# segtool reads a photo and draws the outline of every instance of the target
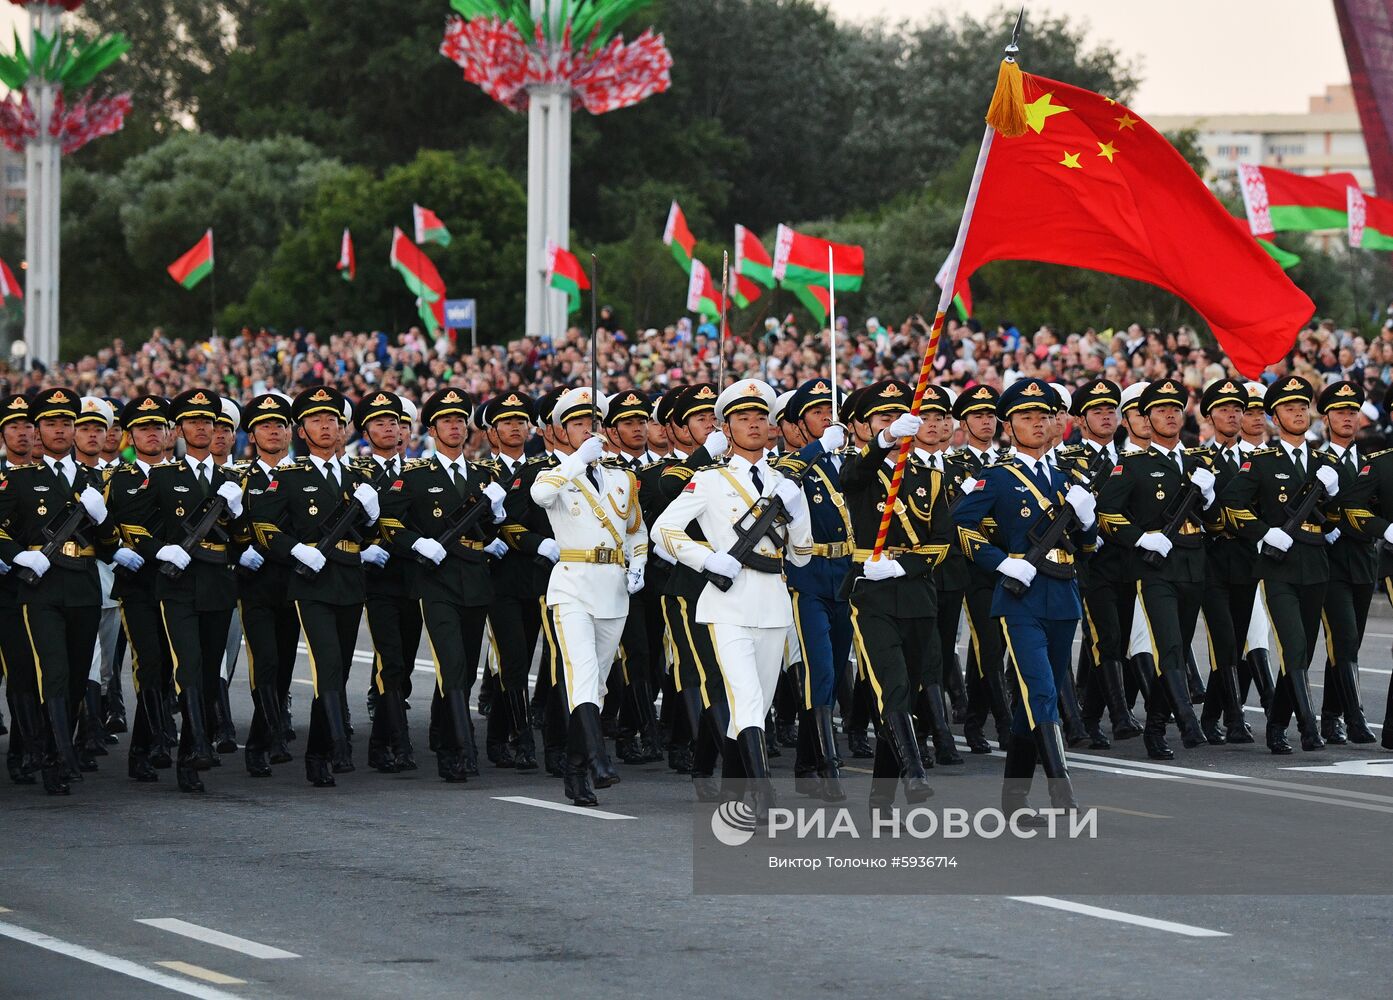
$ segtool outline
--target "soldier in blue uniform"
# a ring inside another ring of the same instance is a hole
[[[1047,420],[1057,400],[1051,386],[1037,378],[1022,378],[1002,392],[996,413],[1010,425],[1015,453],[981,471],[980,486],[958,504],[953,515],[962,549],[977,565],[1000,575],[989,614],[1001,621],[1014,682],[1002,808],[1009,816],[1025,807],[1025,799],[1038,758],[1046,775],[1053,807],[1076,808],[1060,726],[1055,674],[1070,667],[1073,636],[1082,612],[1078,588],[1073,576],[1072,554],[1058,547],[1037,567],[1023,558],[1032,546],[1032,532],[1044,531],[1054,516],[1069,516],[1068,504],[1081,526],[1069,538],[1076,549],[1092,543],[1096,536],[1094,497],[1065,473],[1049,466],[1045,459],[1048,442]],[[1008,578],[1027,587],[1019,597],[1003,586]],[[983,521],[995,522],[994,542],[983,533]]]
[[[813,557],[803,567],[786,563],[785,570],[793,601],[794,622],[802,655],[795,787],[799,792],[828,801],[843,801],[846,796],[841,786],[832,717],[839,674],[849,659],[852,635],[849,605],[838,593],[851,567],[853,539],[849,512],[839,486],[841,457],[838,453],[846,441],[843,429],[832,422],[832,388],[829,380],[820,378],[802,383],[788,400],[781,419],[795,424],[809,443],[774,463],[776,468],[800,483],[809,502],[813,543]]]

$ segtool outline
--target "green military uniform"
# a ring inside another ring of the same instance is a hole
[[[1275,755],[1293,752],[1284,735],[1293,712],[1297,715],[1303,749],[1314,750],[1324,745],[1312,707],[1307,672],[1318,636],[1318,625],[1330,574],[1325,534],[1339,519],[1336,501],[1323,499],[1291,535],[1283,529],[1309,490],[1316,490],[1321,468],[1337,476],[1337,461],[1329,453],[1313,452],[1304,441],[1294,447],[1283,440],[1273,447],[1254,450],[1226,488],[1220,501],[1230,528],[1241,537],[1261,544],[1253,572],[1276,638],[1279,676],[1268,714],[1267,745]],[[1312,402],[1313,392],[1309,383],[1295,376],[1280,379],[1267,389],[1264,406],[1271,415],[1282,402]],[[1284,557],[1273,556],[1273,543],[1288,545]]]
[[[946,556],[952,535],[942,475],[917,463],[907,463],[885,541],[884,557],[898,563],[903,575],[877,580],[865,578],[865,564],[872,555],[892,480],[893,451],[876,437],[863,451],[849,456],[842,467],[841,482],[856,540],[852,568],[843,586],[843,595],[850,601],[855,649],[874,694],[878,731],[872,786],[871,808],[890,805],[894,799],[894,779],[902,778],[909,802],[920,801],[930,793],[911,713],[919,688],[939,675],[941,653],[936,628],[937,605],[932,571]],[[859,401],[858,414],[867,421],[877,413],[907,414],[913,389],[901,381],[887,380],[871,385]]]
[[[34,659],[24,628],[19,597],[21,586],[14,571],[0,573],[0,666],[3,670],[12,725],[7,751],[7,766],[11,779],[18,784],[35,784],[34,774],[42,769],[44,734],[44,724],[39,700]],[[13,394],[0,399],[0,428],[13,423],[32,423],[29,400],[23,394]],[[6,456],[0,459],[0,482],[4,482],[17,466]]]
[[[278,467],[262,495],[251,498],[252,533],[255,543],[277,559],[297,567],[288,576],[287,598],[294,603],[309,653],[314,696],[305,754],[306,778],[317,787],[333,787],[335,774],[354,771],[347,731],[345,684],[356,643],[365,595],[361,550],[363,538],[375,521],[376,498],[362,474],[335,459],[322,460],[313,456],[295,464]],[[317,413],[332,413],[343,421],[344,399],[338,391],[321,385],[301,392],[292,404],[292,416],[298,425]],[[326,531],[355,498],[362,507],[349,534],[329,549],[321,545]]]
[[[440,777],[449,782],[462,782],[479,771],[467,696],[476,679],[486,619],[494,595],[484,547],[496,538],[495,518],[488,510],[469,532],[440,540],[443,527],[460,511],[480,503],[493,505],[484,491],[495,484],[494,472],[489,467],[460,458],[449,464],[438,454],[409,464],[403,469],[400,488],[394,483],[385,496],[383,531],[391,545],[392,557],[408,562],[409,591],[420,601],[427,640],[436,669],[436,688],[432,706],[433,726],[438,733],[436,750]],[[472,404],[466,392],[449,387],[434,394],[422,409],[422,424],[428,428],[443,416],[470,415]],[[444,550],[437,562],[420,550],[435,541]]]
[[[37,693],[47,717],[48,745],[42,770],[45,789],[54,794],[67,794],[67,781],[80,778],[79,764],[73,744],[76,705],[81,704],[92,659],[100,612],[101,590],[96,560],[107,514],[103,500],[96,519],[90,507],[83,527],[48,560],[40,550],[48,540],[45,529],[62,521],[78,506],[88,507],[82,499],[87,490],[104,491],[103,477],[96,469],[75,463],[70,454],[11,469],[0,485],[0,559],[9,566],[39,575],[33,583],[20,582],[16,588],[21,622],[34,659]],[[55,388],[42,393],[29,407],[36,425],[46,420],[76,420],[80,396],[71,389]]]
[[[1208,469],[1209,454],[1203,449],[1186,450],[1178,444],[1169,451],[1154,444],[1144,451],[1125,454],[1098,494],[1097,511],[1105,549],[1115,545],[1125,550],[1145,549],[1146,541],[1160,537],[1166,552],[1157,554],[1159,565],[1152,565],[1140,551],[1136,566],[1140,578],[1136,588],[1157,665],[1147,702],[1147,719],[1142,738],[1152,759],[1174,759],[1165,739],[1166,719],[1174,712],[1185,747],[1192,748],[1207,742],[1195,717],[1188,692],[1186,654],[1194,632],[1204,592],[1205,551],[1204,546],[1203,500],[1172,536],[1162,537],[1178,504],[1197,478],[1212,485],[1213,475]],[[1185,408],[1189,394],[1179,382],[1168,378],[1151,383],[1139,401],[1143,414],[1165,404]]]

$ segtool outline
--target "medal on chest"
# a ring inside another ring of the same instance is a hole
[[[47,513],[46,501],[41,500],[36,509],[36,513],[40,516],[45,516]]]
[[[1288,499],[1288,495],[1284,486],[1280,488],[1277,498],[1279,503],[1286,503]]]
[[[1156,499],[1159,501],[1163,501],[1166,497],[1166,492],[1162,486],[1158,485],[1155,494]]]
[[[308,510],[308,514],[311,516],[316,516],[318,513],[318,508],[316,502],[312,500],[309,505]]]
[[[814,503],[821,504],[824,499],[823,495],[820,491],[814,494],[812,499]]]
[[[435,518],[440,518],[443,516],[443,512],[440,506],[437,505],[433,508],[432,515]]]
[[[902,499],[896,498],[894,508],[894,513],[899,514],[903,513],[905,509],[904,503]],[[884,513],[886,505],[884,501],[882,501],[877,504],[877,512]]]

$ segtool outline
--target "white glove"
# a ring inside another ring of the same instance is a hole
[[[553,538],[545,538],[538,545],[537,554],[555,563],[559,560],[560,552],[559,544]]]
[[[369,521],[376,521],[380,513],[380,505],[377,493],[372,487],[365,483],[360,483],[354,488],[353,496],[361,505]]]
[[[864,564],[863,575],[867,580],[876,581],[896,578],[905,576],[905,571],[896,559],[890,558],[883,554],[878,558],[871,559]]]
[[[107,508],[101,493],[88,485],[79,496],[79,501],[93,522],[100,523],[107,518]]]
[[[360,555],[361,562],[380,568],[384,567],[390,558],[390,554],[375,543],[361,550]]]
[[[971,477],[963,479],[959,486],[959,490],[962,495],[970,494],[981,487],[984,481]]]
[[[50,562],[42,552],[36,550],[20,552],[14,558],[15,565],[29,569],[38,577],[42,577],[49,568]]]
[[[574,453],[581,465],[590,465],[600,459],[604,453],[605,441],[596,435],[586,439]]]
[[[1327,465],[1323,465],[1317,469],[1316,475],[1319,482],[1324,486],[1327,496],[1333,498],[1339,493],[1339,478],[1335,469]]]
[[[301,563],[316,573],[321,570],[326,562],[325,556],[316,549],[303,543],[298,543],[291,549],[291,555]]]
[[[775,495],[782,500],[785,508],[790,515],[795,515],[806,506],[806,496],[799,485],[788,479],[782,479],[775,488]]]
[[[503,487],[495,482],[491,482],[482,489],[484,496],[488,498],[490,503],[495,506],[501,504],[506,497],[507,493]]]
[[[1393,524],[1392,522],[1383,534],[1384,541],[1391,546],[1393,546]]]
[[[219,486],[216,494],[226,502],[228,510],[232,517],[236,518],[241,516],[243,508],[242,490],[238,484],[233,482],[225,482]]]
[[[903,438],[916,436],[923,423],[923,418],[906,412],[896,417],[887,429],[887,434],[892,438]]]
[[[436,565],[440,564],[445,558],[447,553],[444,547],[434,539],[422,537],[416,540],[411,546],[412,550],[416,552]]]
[[[1031,584],[1037,573],[1036,568],[1028,562],[1023,559],[1008,556],[999,563],[997,567],[998,572],[1027,586]]]
[[[1196,468],[1189,475],[1190,481],[1203,493],[1207,495],[1212,494],[1213,489],[1216,479],[1213,473],[1207,469],[1203,468]]]
[[[631,595],[639,592],[643,588],[644,582],[644,569],[643,565],[634,565],[628,569],[626,577],[626,586],[627,592]]]
[[[1080,523],[1085,529],[1094,524],[1095,516],[1096,500],[1088,490],[1080,485],[1076,484],[1070,487],[1065,496],[1066,501],[1074,510]]]
[[[727,437],[717,428],[709,434],[704,443],[705,448],[712,459],[717,459],[724,455],[729,449],[729,443]]]
[[[1136,547],[1157,553],[1163,557],[1168,556],[1173,547],[1173,543],[1160,531],[1150,531],[1141,535],[1136,543]]]
[[[1324,541],[1328,544],[1333,545],[1339,538],[1341,533],[1340,529],[1336,528],[1325,534]]]
[[[1360,411],[1370,423],[1377,423],[1381,415],[1377,406],[1370,401],[1366,401],[1361,406]]]
[[[704,559],[703,571],[709,571],[718,575],[734,579],[741,573],[744,567],[741,563],[727,552],[713,552]]]
[[[265,562],[264,556],[254,548],[248,548],[244,550],[239,558],[239,565],[244,568],[253,572],[259,570]]]
[[[132,572],[138,571],[144,565],[145,559],[132,549],[123,547],[117,549],[113,555],[112,561],[118,565]]]
[[[190,554],[178,545],[168,544],[159,549],[156,554],[157,559],[173,565],[181,571],[187,568],[192,560]]]
[[[1262,540],[1262,544],[1270,546],[1282,552],[1288,551],[1293,543],[1293,539],[1286,531],[1279,527],[1272,527],[1267,531]]]
[[[843,447],[845,443],[845,431],[840,425],[830,424],[823,432],[819,439],[819,443],[825,452],[832,453]]]
[[[484,547],[484,551],[492,557],[501,559],[507,553],[508,549],[506,542],[500,538],[496,538]]]

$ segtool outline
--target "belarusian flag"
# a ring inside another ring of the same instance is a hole
[[[830,292],[826,287],[803,285],[783,280],[780,285],[787,290],[793,292],[800,302],[813,316],[819,325],[825,327],[830,310]]]
[[[695,244],[695,239],[688,227],[686,218],[675,199],[671,205],[663,236],[663,242],[670,247],[674,257],[686,272],[691,273]]]
[[[421,249],[409,240],[400,228],[394,228],[389,262],[400,273],[409,290],[416,296],[420,317],[432,337],[438,337],[445,327],[444,304],[446,293],[443,281],[434,264]]]
[[[6,300],[12,297],[23,300],[23,290],[9,266],[4,261],[0,259],[0,299]]]
[[[451,235],[439,217],[432,211],[419,205],[413,204],[413,216],[415,232],[415,243],[420,244],[430,241],[446,247],[451,244]]]
[[[186,289],[192,289],[205,277],[212,272],[214,265],[213,230],[209,228],[202,239],[189,250],[168,266],[167,271],[174,280]]]
[[[735,274],[757,282],[768,288],[774,288],[773,263],[759,238],[742,225],[735,225]]]
[[[1269,256],[1273,258],[1284,270],[1296,265],[1301,260],[1300,256],[1284,249],[1269,240],[1257,238],[1257,242]]]
[[[798,233],[783,224],[778,227],[772,277],[780,281],[787,280],[795,284],[828,287],[829,247],[832,251],[831,262],[834,273],[836,291],[856,291],[860,289],[864,275],[864,249],[859,246],[833,243],[827,240]]]
[[[356,278],[356,258],[350,230],[346,227],[342,234],[340,257],[336,266],[343,280],[351,282]]]
[[[746,308],[760,297],[762,290],[759,285],[739,273],[733,275],[734,281],[734,286],[731,297],[733,304],[742,309]]]
[[[1310,176],[1300,175],[1276,168],[1247,164],[1239,164],[1239,177],[1247,218],[1253,235],[1265,238],[1282,231],[1311,231],[1344,228],[1347,224],[1347,187],[1359,187],[1353,174],[1348,172]]]
[[[961,291],[967,278],[984,263],[1002,260],[1027,260],[1091,269],[1151,283],[1184,299],[1205,319],[1238,371],[1252,379],[1291,350],[1300,329],[1314,312],[1314,304],[1255,242],[1247,226],[1229,214],[1191,167],[1165,138],[1119,103],[1089,91],[1016,70],[1015,87],[1003,69],[988,121],[1009,131],[987,131],[968,224],[953,290]]]
[[[687,309],[705,316],[715,318],[721,315],[720,295],[706,266],[694,258],[691,263],[687,303]]]
[[[1348,229],[1350,246],[1370,250],[1393,250],[1393,202],[1370,195],[1366,195],[1356,187],[1349,187],[1347,191],[1349,220]]]
[[[577,312],[581,306],[580,291],[590,289],[590,282],[577,257],[551,240],[546,243],[547,275],[547,283],[549,287],[566,292],[568,299],[568,314]]]

